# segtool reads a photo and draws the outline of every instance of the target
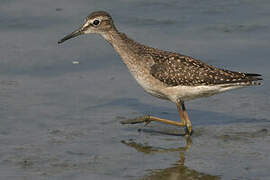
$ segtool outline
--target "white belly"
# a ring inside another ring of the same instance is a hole
[[[134,77],[138,83],[145,91],[153,96],[163,99],[165,99],[169,100],[169,99],[166,94],[165,94],[160,90],[164,89],[164,87],[163,83],[160,82],[155,79],[148,76],[147,77],[139,76],[134,76]]]
[[[144,76],[142,75],[138,76],[132,73],[137,82],[142,86],[145,91],[153,96],[163,99],[166,99],[176,103],[180,100],[182,101],[186,101],[198,98],[211,96],[220,93],[230,90],[243,87],[245,87],[240,85],[238,86],[215,85],[209,86],[202,85],[204,86],[177,86],[169,87],[167,86],[163,83],[156,79],[151,76]]]
[[[208,86],[202,85],[204,86],[180,86],[168,87],[163,90],[164,93],[165,91],[171,101],[176,102],[179,100],[185,101],[203,97],[206,97],[221,93],[226,91],[238,88],[245,87],[243,86],[230,86],[224,87],[224,85],[218,85]]]

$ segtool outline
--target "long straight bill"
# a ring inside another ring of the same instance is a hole
[[[66,36],[60,40],[59,39],[58,44],[62,43],[67,40],[73,38],[82,34],[83,34],[82,28],[81,28],[79,29],[78,29],[70,34]]]

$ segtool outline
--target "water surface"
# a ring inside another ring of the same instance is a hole
[[[125,1],[117,0],[112,3],[105,1],[84,0],[72,1],[2,0],[0,4],[0,119],[0,179],[130,179],[134,180],[181,179],[269,179],[270,155],[270,122],[269,73],[270,5],[268,0],[253,1],[249,0],[205,1],[190,0],[174,1]],[[169,102],[157,99],[147,94],[137,85],[120,59],[107,42],[97,35],[82,36],[66,42],[60,46],[56,44],[58,40],[81,25],[85,16],[96,10],[105,10],[111,13],[119,30],[125,32],[135,40],[154,47],[178,52],[198,58],[213,65],[238,71],[260,73],[264,75],[264,85],[230,92],[204,99],[197,100],[186,103],[195,131],[191,141],[186,142],[182,129],[151,122],[146,128],[142,124],[122,126],[119,121],[147,114],[178,120],[178,115],[175,105]],[[76,60],[80,64],[72,64]]]

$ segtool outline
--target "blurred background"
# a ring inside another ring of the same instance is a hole
[[[221,1],[207,0],[203,1],[195,0],[168,1],[154,0],[145,1],[139,0],[117,0],[113,1],[95,0],[1,0],[0,7],[0,179],[152,179],[269,179],[270,143],[270,89],[269,52],[270,38],[270,2],[266,0],[233,0]],[[178,115],[175,105],[169,102],[157,99],[147,94],[136,83],[119,57],[108,43],[97,35],[84,35],[59,45],[57,41],[80,26],[88,14],[98,10],[105,10],[111,14],[118,30],[125,33],[134,40],[153,47],[185,54],[222,68],[238,71],[263,74],[264,85],[237,90],[204,99],[200,99],[186,103],[195,132],[191,143],[186,141],[177,128],[156,123],[152,123],[145,128],[143,124],[124,126],[119,121],[147,114],[178,120]]]

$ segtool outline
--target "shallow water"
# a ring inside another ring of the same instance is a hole
[[[189,0],[177,1],[123,1],[117,0],[113,2],[84,0],[71,1],[1,0],[0,5],[0,115],[0,179],[135,179],[153,180],[162,179],[269,179],[270,155],[270,97],[269,73],[270,4],[268,0],[208,1]],[[154,47],[171,50],[195,57],[219,67],[240,71],[264,74],[264,86],[247,88],[193,101],[186,103],[195,132],[191,140],[186,142],[182,129],[151,122],[146,128],[143,124],[136,125],[121,125],[119,121],[147,114],[178,120],[178,116],[175,105],[169,102],[156,99],[145,93],[135,82],[118,56],[104,40],[96,35],[82,36],[58,46],[57,41],[65,35],[81,25],[85,16],[96,10],[105,10],[111,13],[119,30],[125,32],[135,40]]]

